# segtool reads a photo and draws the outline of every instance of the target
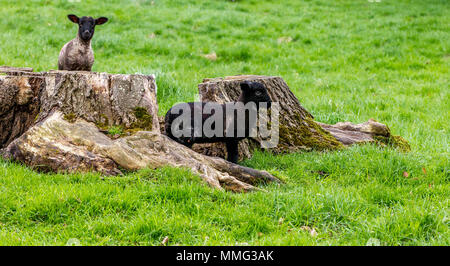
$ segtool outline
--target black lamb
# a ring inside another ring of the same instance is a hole
[[[236,163],[238,159],[238,142],[243,139],[250,137],[252,133],[251,129],[256,126],[255,114],[257,114],[261,103],[266,103],[266,108],[270,108],[271,100],[266,88],[263,84],[256,82],[247,82],[240,82],[241,93],[237,102],[221,104],[212,102],[191,102],[174,105],[167,113],[165,117],[165,129],[166,135],[178,142],[188,147],[192,147],[193,143],[208,143],[223,142],[226,144],[228,156],[227,160],[231,162]],[[218,120],[224,125],[218,128],[215,122],[210,123],[211,129],[216,130],[224,134],[212,135],[206,131],[203,126],[208,119],[215,115],[216,110],[222,111],[223,116],[218,116]],[[178,111],[187,109],[186,110],[190,111],[188,125],[184,123],[173,123],[184,113]],[[194,118],[197,113],[201,120],[201,126],[195,126]],[[184,131],[188,133],[180,136],[175,136],[174,128],[179,132]],[[241,128],[243,124],[245,128]]]

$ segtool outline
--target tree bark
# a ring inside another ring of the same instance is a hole
[[[32,76],[27,77],[23,76],[0,76],[0,149],[7,145],[16,138],[23,134],[27,129],[33,125],[39,112],[40,102],[40,94],[44,86],[44,78]]]
[[[277,178],[264,171],[256,170],[230,163],[220,158],[214,158],[200,154],[160,134],[156,96],[156,84],[153,76],[111,74],[103,73],[56,71],[38,73],[7,69],[7,76],[0,76],[0,102],[1,154],[6,158],[18,161],[41,171],[68,172],[78,172],[95,171],[110,175],[120,174],[121,170],[136,170],[147,167],[154,168],[168,166],[189,168],[211,186],[215,188],[241,192],[256,190],[255,184],[269,182],[280,182]],[[113,127],[120,127],[119,133],[114,129],[116,137],[109,134]]]

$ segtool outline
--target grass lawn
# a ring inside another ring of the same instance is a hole
[[[449,68],[450,64],[450,2],[446,0],[409,1],[325,0],[296,1],[220,0],[161,1],[157,0],[111,1],[20,1],[0,0],[0,65],[33,67],[37,72],[56,68],[60,48],[76,34],[77,27],[66,18],[67,13],[110,17],[109,23],[97,27],[93,42],[96,59],[93,70],[102,72],[157,74],[159,110],[162,116],[175,102],[195,100],[198,85],[204,78],[240,74],[277,75],[283,77],[300,101],[320,122],[333,123],[340,121],[363,122],[373,118],[389,125],[393,133],[402,136],[410,142],[413,151],[409,153],[367,145],[329,153],[312,152],[275,156],[268,153],[259,153],[241,164],[275,173],[287,182],[283,186],[268,185],[265,192],[242,194],[214,191],[187,170],[171,168],[144,170],[118,177],[103,177],[97,174],[41,174],[15,163],[0,161],[0,245],[59,245],[79,241],[81,245],[158,245],[166,235],[171,245],[450,245],[450,158],[449,154],[450,120]],[[216,53],[217,60],[206,59],[203,55]]]

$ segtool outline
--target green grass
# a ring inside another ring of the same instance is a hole
[[[97,174],[40,174],[18,164],[0,161],[0,245],[63,245],[75,237],[83,245],[157,245],[168,235],[170,245],[363,245],[374,242],[383,245],[449,245],[450,170],[449,141],[450,133],[449,52],[450,5],[448,1],[382,1],[376,4],[365,0],[319,1],[227,1],[223,0],[159,1],[84,1],[77,3],[66,1],[27,1],[13,2],[0,0],[2,22],[0,26],[0,65],[28,66],[40,71],[56,68],[58,53],[63,44],[75,36],[76,28],[65,16],[70,13],[110,17],[110,22],[97,28],[93,42],[96,58],[93,71],[119,73],[157,74],[158,98],[161,116],[176,102],[195,100],[198,85],[203,78],[240,74],[278,75],[284,78],[304,106],[321,122],[330,123],[341,121],[363,122],[372,117],[389,125],[394,134],[401,135],[411,143],[412,151],[408,154],[367,145],[330,153],[304,153],[279,156],[259,152],[244,165],[273,172],[287,181],[285,185],[264,187],[269,191],[244,194],[215,191],[202,183],[198,177],[183,169],[144,170],[119,177],[103,177]],[[211,61],[202,55],[217,53],[217,61]],[[312,236],[304,226],[316,229],[317,236]]]

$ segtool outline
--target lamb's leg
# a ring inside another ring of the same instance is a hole
[[[237,163],[238,159],[238,141],[234,140],[231,140],[226,142],[226,146],[228,155],[227,160],[233,163]]]

